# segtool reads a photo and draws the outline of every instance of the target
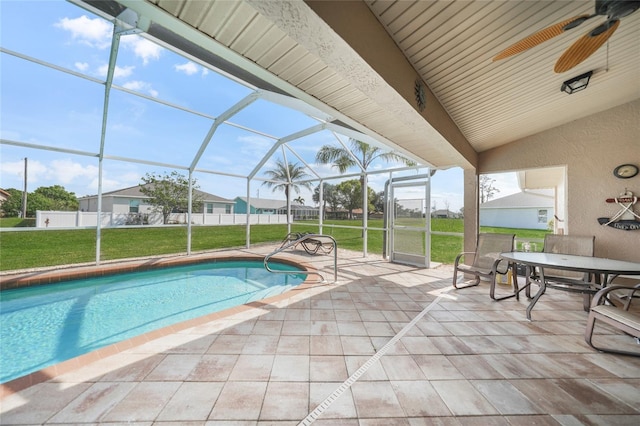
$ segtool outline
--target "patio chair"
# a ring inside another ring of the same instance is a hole
[[[585,311],[589,310],[591,296],[598,290],[591,284],[592,278],[591,274],[584,273],[578,273],[574,272],[549,268],[544,268],[545,283],[547,287],[580,293],[584,294],[584,305]],[[580,236],[547,234],[544,241],[543,252],[587,256],[593,256],[595,236]],[[527,274],[525,284],[527,297],[531,297],[530,285],[541,279],[539,272],[534,269]]]
[[[585,341],[593,348],[599,351],[640,357],[640,350],[636,352],[628,351],[616,348],[596,346],[593,341],[594,329],[596,325],[596,321],[601,321],[619,330],[636,338],[636,343],[640,343],[640,310],[636,308],[633,312],[630,309],[632,301],[640,296],[640,283],[634,286],[611,285],[598,291],[595,295],[591,304],[585,332]],[[623,301],[622,307],[616,305],[611,301],[614,291],[618,299]]]
[[[282,241],[280,248],[281,248],[288,244],[301,238],[304,234],[299,233],[295,232],[290,232],[292,233],[288,233]]]
[[[495,283],[496,273],[506,274],[509,266],[508,264],[504,265],[503,270],[498,269],[500,263],[506,263],[506,261],[500,259],[500,253],[513,251],[513,245],[516,234],[479,233],[475,252],[463,252],[457,255],[454,264],[453,283],[453,287],[457,289],[477,286],[482,278],[488,279]],[[458,284],[458,272],[473,275],[475,279],[473,282],[462,285]],[[473,261],[471,265],[461,263],[464,258],[469,255],[473,255]]]
[[[300,243],[304,249],[308,254],[315,254],[319,251],[325,254],[329,254],[333,251],[334,247],[333,241],[327,238],[323,238],[322,236],[315,237],[304,240]]]

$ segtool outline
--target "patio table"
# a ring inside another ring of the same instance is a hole
[[[583,256],[553,253],[523,252],[508,252],[499,254],[501,258],[507,260],[512,266],[514,281],[517,280],[516,265],[521,263],[529,268],[539,268],[540,274],[539,289],[529,304],[526,310],[527,319],[531,320],[531,311],[539,299],[545,292],[547,287],[556,288],[566,290],[567,288],[558,287],[548,283],[544,274],[544,269],[548,268],[593,274],[595,283],[574,283],[575,289],[584,293],[594,293],[606,285],[614,278],[619,275],[640,275],[640,263],[635,262],[588,256]],[[519,291],[516,286],[515,291]]]

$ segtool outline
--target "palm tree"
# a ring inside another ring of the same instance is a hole
[[[303,166],[296,163],[285,163],[282,159],[278,159],[274,168],[270,170],[265,171],[265,174],[272,180],[262,183],[274,191],[284,191],[287,205],[287,222],[289,222],[290,214],[290,202],[291,190],[295,191],[297,195],[302,187],[310,190],[312,186],[310,182],[300,182],[298,181],[311,177],[305,171]]]
[[[416,165],[413,161],[392,152],[386,152],[378,148],[352,138],[349,141],[350,150],[343,147],[339,147],[331,145],[326,145],[322,146],[316,155],[316,161],[323,164],[333,163],[333,167],[337,168],[340,173],[344,173],[351,167],[358,166],[362,169],[363,173],[360,178],[360,183],[363,196],[363,206],[368,204],[367,192],[367,178],[366,171],[373,161],[379,158],[388,161],[395,161],[403,163],[406,165]],[[364,214],[363,216],[363,226],[364,224]]]

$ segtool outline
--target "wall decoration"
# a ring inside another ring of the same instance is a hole
[[[630,164],[623,164],[616,167],[613,172],[614,176],[621,179],[628,179],[638,175],[639,171],[638,165]]]
[[[631,191],[625,189],[625,192],[614,198],[605,199],[607,203],[614,203],[621,207],[620,208],[617,213],[610,218],[598,218],[599,223],[604,226],[609,226],[617,229],[626,230],[640,230],[640,215],[634,211],[633,206],[638,202],[638,197],[633,195]]]

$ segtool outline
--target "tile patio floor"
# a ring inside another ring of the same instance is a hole
[[[161,336],[6,396],[0,403],[0,424],[257,425],[540,425],[640,425],[640,358],[601,354],[586,346],[583,335],[586,317],[580,296],[550,290],[533,310],[533,322],[525,320],[525,300],[490,301],[487,285],[459,290],[451,290],[451,267],[443,266],[428,270],[388,263],[377,257],[339,250],[339,284],[318,285],[255,305],[251,308]],[[332,277],[331,256],[308,256],[299,250],[286,255],[324,268],[327,277]],[[630,338],[601,327],[598,337],[627,345],[636,344]]]

